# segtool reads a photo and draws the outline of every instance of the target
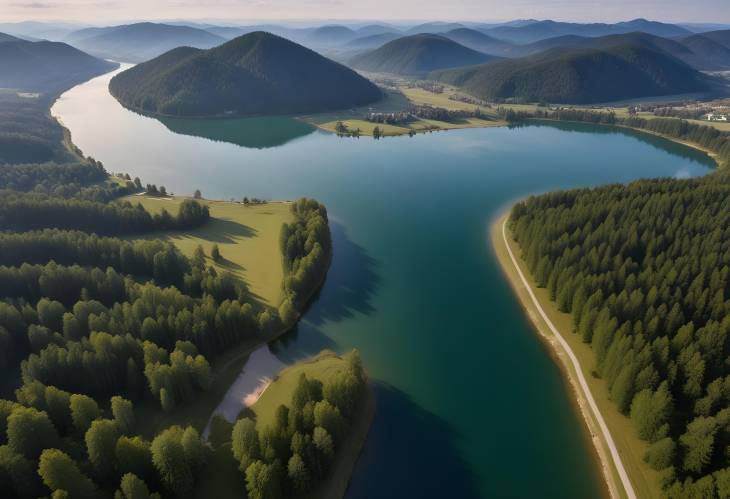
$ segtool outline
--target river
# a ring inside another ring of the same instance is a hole
[[[294,332],[269,347],[279,361],[286,364],[328,348],[341,352],[357,347],[376,386],[377,414],[348,492],[348,498],[525,498],[585,499],[602,496],[603,486],[582,421],[571,403],[569,389],[555,363],[531,327],[500,271],[489,242],[489,222],[516,200],[532,193],[660,176],[688,177],[707,173],[713,162],[700,152],[657,138],[629,131],[588,125],[544,124],[513,128],[471,129],[379,140],[339,138],[285,118],[216,121],[152,119],[125,110],[107,93],[108,74],[76,87],[59,98],[52,111],[71,131],[74,143],[114,172],[126,172],[179,194],[200,189],[205,197],[223,199],[249,197],[276,199],[316,198],[329,208],[335,255],[325,286]]]

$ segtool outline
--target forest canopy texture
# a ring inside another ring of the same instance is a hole
[[[381,92],[373,83],[347,68],[293,42],[269,33],[255,32],[240,37],[213,49],[203,50],[187,47],[177,48],[150,61],[138,65],[114,77],[110,83],[110,91],[123,105],[146,112],[166,115],[183,116],[246,115],[303,113],[347,108],[368,104],[381,98]]]
[[[572,315],[575,332],[594,350],[596,374],[605,380],[617,409],[630,418],[639,437],[649,442],[645,460],[661,473],[669,499],[727,497],[730,492],[730,364],[730,175],[724,171],[701,179],[685,180],[666,179],[637,181],[631,184],[557,192],[530,198],[514,207],[508,223],[537,286],[546,288],[559,309]]]

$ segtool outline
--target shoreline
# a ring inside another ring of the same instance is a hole
[[[376,411],[376,399],[372,380],[368,377],[364,392],[355,413],[358,414],[352,424],[348,435],[337,453],[340,459],[336,458],[330,471],[329,475],[317,491],[316,499],[343,499],[349,488],[355,468],[362,454]]]
[[[606,495],[612,499],[637,499],[637,495],[625,469],[618,449],[595,401],[591,390],[585,380],[582,366],[568,344],[549,318],[543,311],[539,301],[532,291],[532,287],[522,272],[518,259],[513,253],[508,240],[506,224],[509,211],[499,214],[490,227],[490,237],[497,260],[515,295],[542,342],[547,348],[551,356],[555,360],[572,392],[572,402],[585,423],[586,437],[592,441],[597,466],[603,475]]]
[[[622,124],[590,123],[582,121],[564,120],[560,120],[548,118],[529,118],[525,121],[537,121],[561,123],[568,123],[594,125],[606,127],[614,127],[620,129],[624,129],[660,138],[695,150],[706,154],[715,164],[718,169],[723,166],[719,161],[716,153],[706,148],[694,143],[649,130],[630,126]],[[673,118],[678,120],[681,118]]]

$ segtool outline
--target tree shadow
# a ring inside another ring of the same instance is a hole
[[[378,262],[368,254],[364,248],[351,240],[348,235],[346,229],[343,225],[331,220],[330,227],[333,243],[333,259],[324,284],[322,288],[314,298],[311,305],[304,315],[304,321],[319,326],[329,321],[333,322],[340,321],[354,317],[355,313],[366,315],[375,312],[371,302],[381,281],[380,277],[377,272]]]
[[[311,324],[299,322],[293,329],[277,339],[269,343],[269,347],[272,353],[282,362],[289,365],[293,364],[305,358],[313,357],[318,354],[323,350],[337,350],[337,346],[336,342],[316,327]]]
[[[249,238],[253,237],[258,233],[255,229],[235,221],[217,218],[212,218],[209,223],[203,226],[202,230],[196,233],[196,236],[207,241],[216,243],[229,244],[235,243],[237,238]]]
[[[224,257],[223,256],[221,260],[219,263],[220,266],[229,271],[243,271],[245,270],[243,266]]]
[[[377,382],[374,386],[376,401],[376,413],[361,455],[356,466],[346,495],[347,499],[386,498],[452,498],[467,499],[479,497],[476,477],[459,454],[455,441],[458,437],[445,421],[415,404],[407,394],[388,384]]]

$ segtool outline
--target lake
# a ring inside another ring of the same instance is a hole
[[[569,388],[521,309],[498,266],[489,242],[489,223],[516,200],[532,193],[660,176],[688,177],[707,173],[713,164],[703,153],[657,138],[629,131],[590,125],[540,124],[514,128],[470,129],[380,140],[340,138],[283,118],[219,121],[157,120],[125,110],[106,92],[109,74],[69,90],[52,110],[71,131],[74,143],[114,172],[125,172],[183,195],[199,188],[205,197],[222,199],[252,197],[275,199],[317,198],[329,208],[335,255],[325,286],[294,332],[269,347],[278,360],[287,364],[326,348],[343,352],[357,347],[376,386],[377,414],[348,492],[348,498],[470,497],[584,499],[602,496],[603,487],[582,422],[571,404]]]

